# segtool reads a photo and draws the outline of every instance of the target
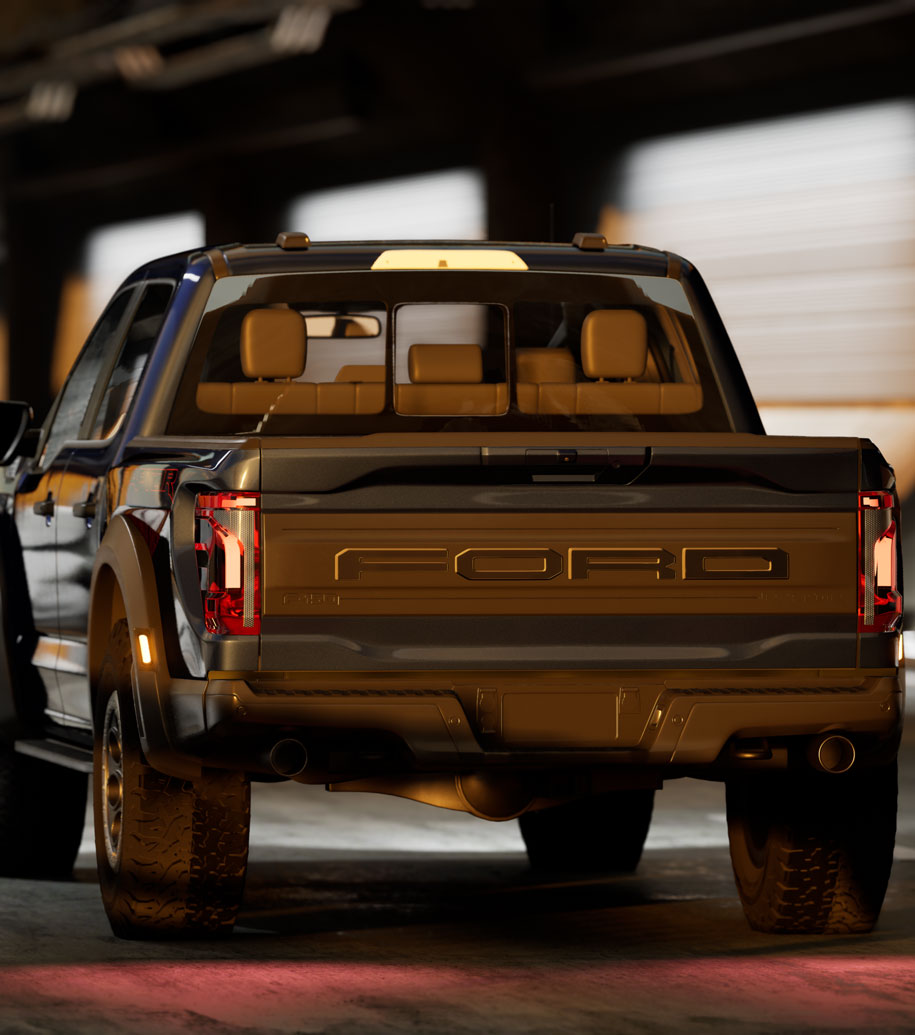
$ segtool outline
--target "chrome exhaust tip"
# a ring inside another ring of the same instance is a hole
[[[808,751],[808,756],[812,766],[820,771],[836,774],[847,772],[854,765],[856,758],[856,751],[854,745],[850,739],[840,734],[824,734],[812,741]]]
[[[300,741],[288,738],[277,741],[271,749],[268,757],[270,765],[278,775],[290,779],[302,773],[308,764],[308,753],[306,748]]]

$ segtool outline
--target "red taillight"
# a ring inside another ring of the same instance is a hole
[[[893,514],[894,497],[890,492],[860,492],[858,513],[859,570],[858,629],[863,632],[889,632],[894,630],[900,622],[902,613],[902,598],[897,588],[897,529]]]
[[[220,634],[260,634],[259,493],[224,492],[197,496],[195,542],[206,626],[209,631]]]

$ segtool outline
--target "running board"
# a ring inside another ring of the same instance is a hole
[[[71,769],[86,773],[93,773],[93,753],[91,749],[81,747],[55,740],[17,740],[13,746],[16,752],[44,760]]]

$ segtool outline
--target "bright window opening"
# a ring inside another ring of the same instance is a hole
[[[915,295],[910,287],[915,281],[915,103],[892,101],[726,127],[646,141],[628,153],[618,206],[604,209],[602,230],[614,241],[629,241],[676,251],[695,263],[709,285],[739,355],[768,432],[777,434],[864,435],[873,438],[896,467],[903,494],[915,485]]]
[[[471,169],[457,169],[414,176],[395,178],[311,193],[296,200],[291,207],[288,219],[289,228],[307,232],[312,240],[406,240],[486,239],[486,213],[484,179],[478,171]]]
[[[59,389],[92,327],[119,285],[135,269],[153,258],[204,246],[204,218],[199,212],[183,212],[155,218],[123,222],[98,228],[87,239],[81,268],[73,273],[64,284],[60,301],[51,377],[53,391]]]

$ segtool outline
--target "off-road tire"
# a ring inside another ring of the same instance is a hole
[[[803,933],[858,933],[870,931],[878,919],[891,869],[896,826],[897,770],[895,764],[836,775],[815,773],[779,774],[773,778],[737,779],[727,782],[727,812],[731,858],[742,905],[751,928],[766,932]]]
[[[67,880],[71,877],[84,826],[88,780],[84,773],[64,768],[46,761],[17,753],[3,744],[0,748],[0,876],[37,879]]]
[[[114,625],[97,687],[94,798],[97,861],[102,898],[113,932],[119,937],[137,939],[210,937],[231,932],[243,894],[247,858],[251,789],[245,774],[208,770],[195,782],[169,777],[152,768],[144,759],[138,735],[131,688],[131,649],[126,621]],[[102,798],[110,789],[102,785],[107,766],[108,775],[115,774],[111,812],[107,812]],[[112,838],[108,815],[120,819],[113,842],[119,848],[113,862],[109,855]],[[110,725],[116,721],[120,729],[111,734],[106,727],[106,715]]]
[[[637,869],[650,824],[654,798],[654,790],[639,789],[612,792],[593,796],[550,808],[528,812],[518,820],[531,865],[535,869],[558,872],[626,873]]]

